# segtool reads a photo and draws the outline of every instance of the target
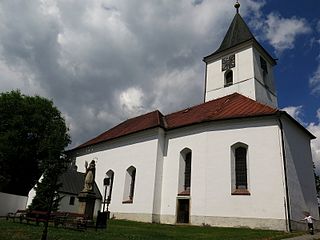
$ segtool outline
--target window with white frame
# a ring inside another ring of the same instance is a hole
[[[225,72],[225,79],[224,86],[227,87],[233,85],[233,71],[231,70],[229,70]]]

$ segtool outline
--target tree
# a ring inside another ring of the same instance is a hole
[[[30,210],[40,210],[46,212],[46,220],[44,224],[44,227],[42,235],[41,240],[47,240],[48,227],[49,219],[52,211],[56,211],[58,209],[61,198],[57,191],[62,185],[59,181],[59,178],[63,172],[67,169],[70,163],[70,159],[67,158],[63,155],[61,155],[60,159],[49,159],[43,162],[44,171],[42,180],[37,184],[36,191],[36,195],[29,207]]]
[[[26,196],[31,188],[35,185],[37,181],[44,172],[52,165],[61,161],[60,157],[65,148],[70,142],[70,137],[65,122],[59,110],[54,106],[52,101],[39,96],[26,96],[17,91],[12,91],[0,94],[0,191],[15,194]]]
[[[41,179],[37,184],[35,188],[36,194],[31,204],[28,208],[30,210],[36,210],[49,212],[58,210],[61,198],[57,190],[61,187],[63,183],[59,182],[59,178],[63,172],[67,169],[69,164],[70,164],[70,160],[62,156],[59,161],[53,162],[54,163],[49,163],[44,172]]]

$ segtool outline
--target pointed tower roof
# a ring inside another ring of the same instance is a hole
[[[238,12],[236,13],[230,26],[220,46],[217,51],[214,52],[214,54],[223,51],[239,44],[246,41],[253,39],[255,39],[253,35],[245,22]]]
[[[235,4],[236,12],[236,13],[233,19],[223,40],[220,46],[216,51],[209,55],[205,57],[204,57],[203,61],[206,62],[210,59],[217,54],[246,42],[251,42],[257,45],[261,50],[265,52],[265,53],[276,66],[276,64],[275,59],[262,47],[251,32],[248,26],[245,22],[244,20],[239,13],[239,9],[240,5],[238,2]]]

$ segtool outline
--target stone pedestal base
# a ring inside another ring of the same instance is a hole
[[[78,194],[79,204],[79,208],[78,212],[81,214],[85,214],[89,220],[92,220],[94,211],[96,197],[95,193],[91,192],[80,192],[79,196]]]

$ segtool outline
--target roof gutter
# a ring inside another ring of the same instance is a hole
[[[292,231],[291,222],[290,206],[290,202],[288,186],[287,172],[286,155],[285,146],[284,135],[283,124],[281,120],[281,111],[277,116],[278,118],[281,136],[281,142],[282,156],[284,172],[284,180],[286,199],[285,197],[286,216],[287,227],[287,231],[290,232]]]

